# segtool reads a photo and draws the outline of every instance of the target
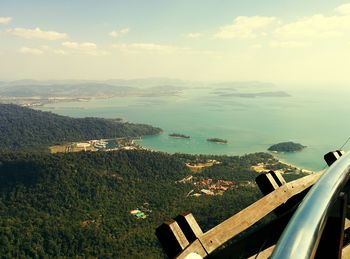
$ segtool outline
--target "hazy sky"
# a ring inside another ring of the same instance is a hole
[[[350,83],[350,1],[331,0],[286,0],[282,1],[268,0],[156,0],[56,0],[0,0],[0,80],[6,80],[30,78],[35,79],[96,79],[158,77],[166,77],[195,80],[255,80],[292,83],[328,83],[341,84]]]

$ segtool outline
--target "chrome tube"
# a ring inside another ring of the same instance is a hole
[[[350,152],[347,152],[332,165],[321,177],[310,190],[301,203],[282,234],[272,254],[271,258],[276,259],[291,259],[312,258],[315,254],[319,242],[328,216],[333,205],[337,199],[340,193],[346,184],[349,178],[350,166]]]

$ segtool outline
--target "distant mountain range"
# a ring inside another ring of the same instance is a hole
[[[138,79],[119,79],[97,80],[40,80],[26,79],[10,81],[0,81],[0,88],[8,86],[18,86],[33,85],[37,86],[54,85],[69,85],[73,86],[76,85],[91,84],[117,86],[125,86],[139,88],[145,88],[164,85],[168,85],[186,87],[206,87],[222,89],[239,88],[251,88],[274,87],[274,84],[268,82],[252,81],[221,81],[217,82],[213,81],[192,81],[176,79],[164,78],[142,78]]]
[[[23,98],[38,97],[42,98],[55,97],[85,98],[106,98],[120,96],[165,96],[179,94],[184,87],[182,87],[171,85],[158,85],[151,87],[143,88],[139,88],[131,86],[119,85],[114,85],[105,83],[89,82],[84,83],[70,84],[66,83],[44,84],[2,84],[0,87],[0,96],[5,97]]]
[[[62,97],[66,96],[75,97],[93,97],[91,96],[100,97],[118,95],[122,96],[132,94],[130,93],[135,93],[137,89],[131,87],[121,86],[114,86],[106,84],[96,83],[80,83],[75,85],[65,84],[56,84],[40,85],[36,84],[20,85],[16,85],[4,86],[0,88],[0,95],[10,97],[35,97],[33,96],[42,97]]]
[[[228,82],[203,82],[187,81],[175,79],[159,78],[149,78],[145,79],[134,79],[130,80],[122,79],[114,79],[97,81],[95,80],[52,80],[40,81],[27,79],[14,81],[0,81],[0,103],[13,103],[25,106],[38,106],[54,102],[63,101],[67,102],[74,101],[88,100],[94,98],[101,98],[99,99],[118,97],[160,97],[179,96],[183,95],[185,90],[192,89],[212,89],[211,94],[215,94],[219,97],[238,97],[242,98],[263,97],[289,97],[288,93],[279,90],[271,83],[260,82],[256,81]]]

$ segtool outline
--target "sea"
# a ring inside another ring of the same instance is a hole
[[[39,109],[73,117],[90,117],[121,118],[125,121],[137,123],[145,123],[162,128],[164,132],[160,135],[144,137],[140,140],[140,144],[151,149],[171,153],[238,155],[257,152],[267,152],[268,147],[279,142],[294,141],[308,147],[299,152],[274,154],[281,160],[308,170],[319,171],[326,166],[323,157],[327,152],[338,149],[343,146],[350,135],[350,105],[347,104],[350,91],[345,88],[335,89],[331,87],[319,88],[297,87],[289,86],[274,88],[273,91],[285,91],[289,96],[270,95],[264,96],[243,96],[232,94],[237,92],[252,93],[267,91],[262,89],[239,89],[204,87],[189,87],[179,93],[170,95],[116,97],[107,99],[94,99],[86,101],[51,103],[38,108]],[[220,144],[206,141],[208,138],[221,138],[227,140],[228,144]],[[171,132],[189,135],[190,139],[173,138],[168,136]],[[349,144],[342,148],[347,151]]]

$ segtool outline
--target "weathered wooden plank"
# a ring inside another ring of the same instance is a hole
[[[259,188],[264,195],[266,195],[274,191],[286,183],[285,179],[283,177],[279,172],[270,171],[266,173],[264,173],[259,175],[255,180]],[[291,209],[297,204],[301,201],[301,197],[297,197],[291,199],[285,204],[275,209],[274,212],[277,216],[283,215]]]
[[[198,239],[192,243],[191,244],[191,249],[187,249],[185,250],[176,257],[174,258],[179,259],[185,259],[192,253],[194,253],[204,258],[208,255],[207,253]]]
[[[182,213],[175,218],[174,219],[178,224],[189,242],[193,242],[195,240],[203,234],[202,230],[195,219],[192,213],[187,212],[183,212],[185,213]]]
[[[344,155],[345,152],[341,150],[335,150],[337,151],[333,151],[328,153],[324,155],[324,159],[326,162],[328,166],[330,166],[343,155]]]
[[[282,186],[282,185],[286,184],[286,182],[281,173],[277,172],[271,171],[271,174],[275,180],[278,185],[278,186]]]
[[[348,245],[344,247],[343,246],[342,253],[342,259],[350,259],[350,244]]]
[[[292,210],[287,213],[266,223],[261,225],[254,228],[249,229],[242,235],[236,238],[227,244],[223,245],[226,247],[223,249],[218,249],[214,251],[209,256],[210,259],[233,258],[248,258],[257,253],[273,245],[275,245],[285,228],[293,214],[294,210]]]
[[[247,259],[268,259],[271,255],[273,251],[273,250],[275,247],[275,245],[271,246],[262,251],[257,254],[250,257]]]
[[[350,219],[349,221],[346,217],[345,222],[344,230],[348,229],[350,226]]]
[[[271,172],[260,174],[260,175],[256,177],[255,181],[263,194],[266,195],[270,193],[279,188],[279,186],[272,174],[272,171],[269,171]]]
[[[160,226],[156,229],[156,235],[158,239],[162,245],[165,253],[167,254],[169,258],[173,258],[174,257],[185,249],[189,244],[188,240],[179,226],[176,221],[172,220],[170,220],[165,222]]]
[[[212,252],[217,248],[241,232],[245,230],[264,217],[279,206],[287,202],[293,196],[300,193],[315,183],[321,175],[321,172],[316,174],[312,174],[281,186],[281,187],[257,201],[245,209],[239,212],[202,235],[199,239],[208,254]],[[187,249],[192,249],[190,245]]]

